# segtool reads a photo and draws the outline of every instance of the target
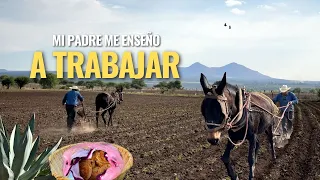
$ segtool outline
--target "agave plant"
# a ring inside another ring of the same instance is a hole
[[[48,164],[48,157],[57,149],[61,142],[62,138],[57,142],[55,146],[51,148],[46,148],[38,157],[36,154],[40,140],[39,136],[33,141],[35,114],[33,114],[31,118],[27,127],[22,135],[19,128],[19,125],[15,125],[9,139],[5,128],[2,121],[1,116],[0,118],[0,180],[30,180],[34,179],[42,174],[48,170],[47,166]]]

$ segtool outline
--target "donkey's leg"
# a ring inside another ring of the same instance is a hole
[[[250,170],[249,175],[249,180],[252,180],[254,177],[255,166],[256,152],[257,136],[258,135],[252,134],[249,138],[249,146],[248,161]]]
[[[105,115],[107,112],[107,110],[103,111],[101,115],[104,122],[105,126],[107,125],[106,122]]]
[[[225,166],[227,170],[228,175],[231,179],[232,180],[237,180],[238,178],[238,177],[232,166],[230,159],[230,153],[235,146],[229,141],[228,141],[225,151],[221,158],[221,159],[225,165]]]
[[[271,150],[272,159],[275,160],[276,158],[274,144],[273,139],[272,126],[269,126],[267,130],[266,131],[266,132],[270,146]]]
[[[109,127],[109,122],[111,126],[113,126],[112,119],[113,114],[114,110],[115,109],[110,109],[109,112],[109,118],[108,125]]]
[[[96,105],[96,125],[97,129],[98,127],[99,113],[100,107],[97,107]]]
[[[256,142],[255,155],[255,163],[257,163],[257,157],[260,147],[259,139],[257,138],[256,137]]]

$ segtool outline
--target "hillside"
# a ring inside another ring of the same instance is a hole
[[[199,75],[200,73],[204,73],[207,77],[209,79],[217,79],[221,78],[224,72],[227,72],[227,77],[228,79],[244,81],[257,81],[266,80],[270,80],[274,79],[270,77],[262,74],[257,71],[252,70],[242,65],[235,63],[231,63],[221,67],[208,67],[198,62],[195,63],[188,67],[184,67],[180,68],[180,74],[183,80],[197,80],[199,79]]]

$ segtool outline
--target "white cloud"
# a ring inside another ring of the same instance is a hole
[[[282,7],[286,7],[288,5],[286,3],[280,2],[278,3],[271,3],[275,6]]]
[[[226,6],[230,7],[234,6],[241,5],[245,2],[242,1],[234,0],[226,0],[225,2]]]
[[[294,10],[293,13],[298,14],[302,13],[298,10]]]
[[[244,15],[246,12],[243,10],[237,9],[239,8],[235,8],[231,9],[230,13],[231,12],[236,15]]]
[[[259,10],[260,9],[264,9],[270,11],[274,11],[277,9],[275,7],[267,5],[258,5]]]
[[[111,7],[114,9],[125,9],[125,7],[124,6],[114,5]]]

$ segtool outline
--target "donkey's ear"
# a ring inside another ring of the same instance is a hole
[[[224,75],[217,88],[216,91],[217,94],[220,95],[222,94],[227,82],[226,81],[226,73],[225,71]]]
[[[211,87],[209,84],[207,79],[205,75],[201,73],[200,82],[201,85],[203,90],[204,94],[206,94],[210,91]]]

